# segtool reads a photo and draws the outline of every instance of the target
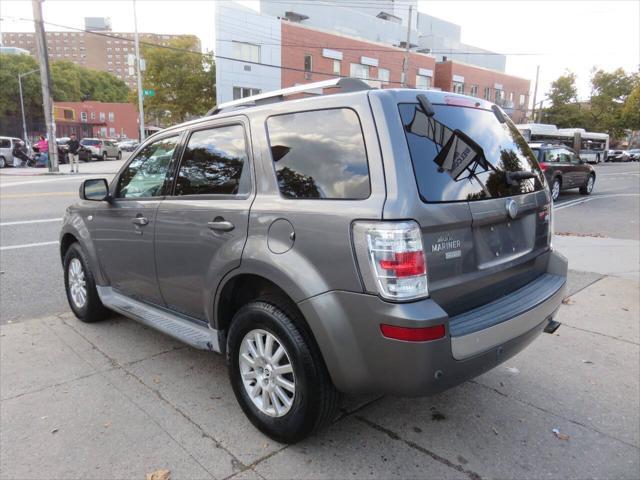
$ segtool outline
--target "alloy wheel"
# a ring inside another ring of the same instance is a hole
[[[248,332],[242,341],[239,353],[239,366],[243,385],[248,396],[256,408],[262,413],[271,417],[281,417],[287,414],[292,407],[296,392],[295,378],[290,358],[282,342],[270,332],[260,329],[255,329]]]
[[[74,258],[69,262],[68,271],[68,286],[72,301],[76,307],[80,309],[85,306],[87,299],[87,290],[84,270],[81,262],[78,258]]]
[[[594,185],[594,177],[591,175],[590,174],[587,184],[587,192],[590,193],[592,192]]]
[[[557,179],[555,180],[554,181],[552,187],[552,198],[554,201],[558,199],[560,192],[560,183]]]

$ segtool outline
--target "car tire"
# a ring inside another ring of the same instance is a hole
[[[238,402],[246,415],[255,427],[274,440],[284,443],[294,443],[303,439],[333,420],[338,410],[339,395],[331,380],[317,346],[293,309],[285,308],[286,302],[275,302],[267,297],[247,304],[234,315],[228,335],[227,346],[227,359],[231,384]],[[276,374],[277,369],[282,370],[283,374]],[[275,359],[279,351],[281,357]]]
[[[585,185],[581,186],[579,189],[580,194],[585,195],[590,195],[592,192],[594,187],[595,181],[595,175],[591,174],[590,174]]]
[[[107,152],[103,152],[102,157],[101,155],[101,160],[103,161],[107,161],[108,159]]]
[[[552,182],[550,186],[550,191],[552,199],[555,203],[559,197],[562,185],[562,181],[559,177],[555,177]]]
[[[6,158],[4,156],[0,156],[0,168],[6,168],[7,166]]]
[[[596,157],[596,165],[600,163],[601,159],[600,158],[600,154],[597,154]]]
[[[102,303],[98,295],[94,277],[89,267],[89,263],[86,256],[78,243],[73,243],[66,252],[63,263],[65,288],[69,305],[77,318],[83,322],[90,323],[96,322],[104,319],[109,315],[109,311]]]
[[[119,150],[117,156],[117,160],[121,160],[122,158],[122,151]]]

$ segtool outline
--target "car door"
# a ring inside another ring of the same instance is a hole
[[[572,151],[568,151],[569,162],[571,166],[572,173],[573,179],[573,186],[581,186],[586,184],[587,178],[590,171],[589,167],[581,159],[576,153]]]
[[[164,305],[157,282],[154,252],[154,231],[157,210],[167,187],[167,174],[180,140],[180,135],[172,134],[150,142],[124,167],[111,185],[111,200],[104,207],[95,212],[89,224],[90,231],[96,247],[101,268],[113,288],[126,296],[157,305]]]
[[[185,148],[176,170],[173,194],[163,200],[156,217],[156,261],[160,290],[168,308],[203,322],[212,319],[213,301],[216,288],[224,275],[239,265],[247,235],[249,211],[254,196],[250,164],[249,127],[243,116],[223,123],[214,123],[190,132],[189,138],[185,138]]]

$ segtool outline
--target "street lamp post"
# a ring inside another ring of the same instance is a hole
[[[27,138],[27,134],[25,114],[23,97],[23,93],[21,79],[25,76],[39,71],[39,69],[35,69],[18,75],[19,87],[20,98],[21,110],[22,119],[23,135],[25,142],[28,142]]]

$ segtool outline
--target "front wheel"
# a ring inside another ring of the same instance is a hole
[[[103,161],[107,161],[108,157],[106,152],[103,152],[101,159]]]
[[[0,168],[4,168],[8,165],[7,164],[6,160],[4,156],[0,156]]]
[[[254,426],[275,440],[284,443],[293,443],[303,439],[332,420],[337,412],[339,395],[332,383],[322,359],[311,338],[296,320],[296,315],[267,301],[258,300],[245,305],[234,316],[228,335],[227,356],[231,383],[236,397],[242,409]]]
[[[595,178],[593,174],[589,175],[588,179],[585,185],[581,186],[579,190],[582,195],[590,195],[593,189],[595,182]]]
[[[117,158],[117,160],[121,160],[122,158],[122,151],[118,151]]]
[[[78,243],[74,243],[69,248],[65,255],[63,264],[64,268],[64,280],[67,297],[70,307],[77,318],[84,322],[89,323],[100,321],[108,315],[108,311],[102,303],[98,295],[94,278],[89,266],[87,258]]]
[[[551,187],[551,196],[553,201],[556,202],[559,197],[561,189],[561,183],[560,179],[556,177],[553,181]]]

